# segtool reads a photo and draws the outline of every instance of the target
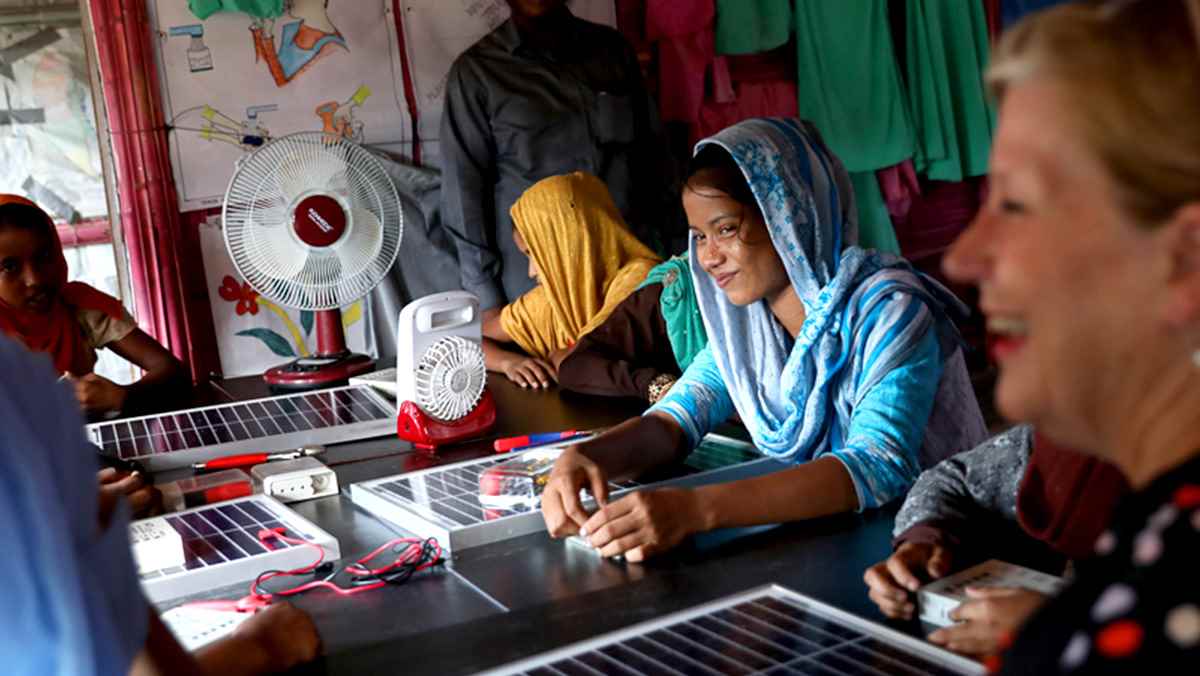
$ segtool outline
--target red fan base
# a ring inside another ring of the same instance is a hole
[[[413,401],[403,401],[399,406],[397,433],[400,438],[411,443],[420,450],[433,450],[439,446],[452,444],[483,435],[493,427],[496,419],[496,409],[493,397],[486,387],[480,400],[471,412],[461,419],[450,422],[439,421],[429,416]]]
[[[340,310],[335,309],[316,312],[317,350],[313,356],[299,358],[283,365],[269,369],[262,377],[273,389],[290,390],[302,390],[329,387],[344,384],[351,377],[374,371],[375,361],[370,356],[350,352],[347,347]]]

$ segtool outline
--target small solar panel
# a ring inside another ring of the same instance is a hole
[[[340,559],[339,545],[335,538],[270,497],[257,495],[171,514],[161,517],[182,537],[186,563],[181,567],[144,571],[141,575],[141,584],[151,602],[159,602],[253,579],[267,570],[287,570],[306,566],[316,560],[317,554],[313,548],[300,545],[289,545],[277,539],[260,540],[259,531],[282,527],[288,536],[306,540],[323,547],[326,560]]]
[[[794,674],[818,676],[927,676],[953,676],[985,674],[983,665],[819,602],[781,586],[771,585],[682,611],[488,671],[488,676],[576,674],[716,675],[729,674]]]
[[[351,386],[326,390],[292,394],[89,425],[87,431],[90,439],[106,454],[126,460],[137,460],[150,471],[172,469],[230,454],[281,450],[309,444],[336,443],[392,434],[396,426],[395,407],[366,386]]]
[[[538,532],[544,527],[538,506],[520,505],[505,509],[497,509],[480,504],[480,474],[490,467],[513,460],[512,454],[482,458],[411,473],[397,475],[351,485],[349,493],[354,502],[368,511],[420,537],[436,537],[446,550],[455,551]],[[690,478],[760,457],[749,443],[710,434],[685,463],[685,471]],[[610,484],[610,495],[616,496],[643,485],[634,480]],[[539,451],[566,447],[563,445],[540,447]],[[704,465],[708,471],[698,471],[692,464]]]

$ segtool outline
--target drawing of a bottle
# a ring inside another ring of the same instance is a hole
[[[193,73],[213,70],[213,61],[211,51],[205,44],[203,40],[204,30],[201,24],[170,27],[169,32],[171,36],[190,36],[191,40],[187,52],[189,68]]]

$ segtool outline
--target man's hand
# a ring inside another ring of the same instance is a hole
[[[905,542],[888,559],[867,569],[864,575],[864,581],[869,588],[869,596],[887,617],[895,619],[911,619],[915,609],[911,596],[925,583],[945,576],[951,569],[952,558],[949,550],[941,546]]]

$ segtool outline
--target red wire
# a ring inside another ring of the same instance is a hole
[[[259,576],[251,582],[248,595],[235,601],[203,601],[186,604],[191,607],[201,607],[210,609],[243,612],[253,612],[270,605],[274,597],[286,597],[319,588],[327,589],[341,596],[350,596],[382,587],[389,584],[384,580],[348,589],[327,580],[314,580],[290,589],[267,593],[257,591],[261,584],[273,578],[310,574],[324,562],[325,552],[321,546],[306,540],[285,535],[282,527],[270,530],[265,529],[258,532],[259,541],[268,549],[275,549],[269,543],[273,538],[288,544],[309,546],[317,549],[317,559],[310,565],[287,571],[271,571]],[[426,541],[418,538],[398,538],[387,542],[345,567],[346,572],[362,576],[384,574],[404,565],[415,563],[422,558]],[[369,562],[383,552],[401,544],[407,545],[392,563],[377,569],[366,567]],[[436,540],[432,540],[435,555],[432,559],[415,567],[413,573],[425,570],[440,562],[442,557],[442,549]]]

